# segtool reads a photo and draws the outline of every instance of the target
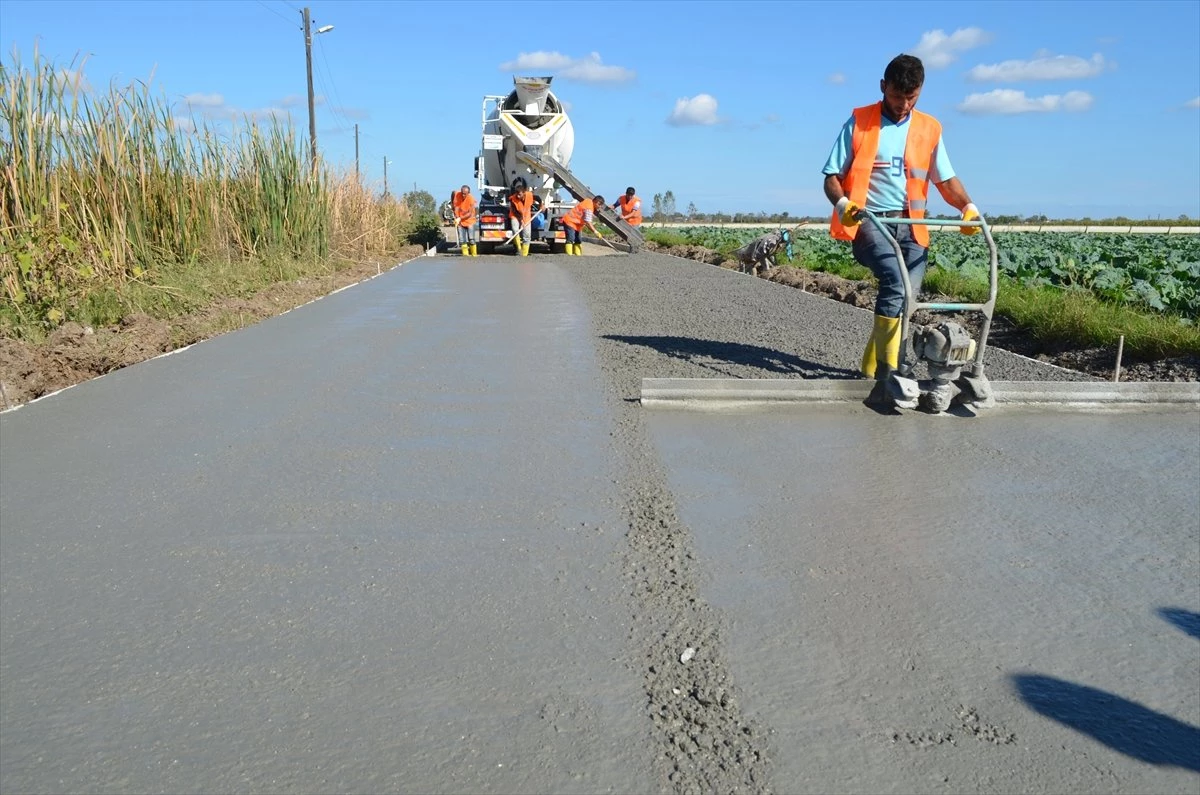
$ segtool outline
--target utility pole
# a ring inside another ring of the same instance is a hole
[[[359,160],[359,126],[356,122],[355,127],[355,165],[356,183],[360,183]]]
[[[384,183],[384,192],[383,194],[385,198],[388,196],[388,179],[387,172],[388,160],[386,156],[384,156],[383,161]]]
[[[317,168],[317,146],[312,61],[312,39],[310,7],[305,7],[302,11],[307,73],[307,94],[310,140],[310,150],[311,169],[315,175]]]

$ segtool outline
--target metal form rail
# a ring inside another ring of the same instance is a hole
[[[527,152],[519,152],[516,156],[519,161],[536,170],[551,177],[577,200],[592,199],[595,194],[565,166],[549,155],[536,156]],[[628,245],[631,253],[640,249],[646,242],[640,231],[617,216],[607,206],[596,209],[595,214],[604,224],[618,234]]]

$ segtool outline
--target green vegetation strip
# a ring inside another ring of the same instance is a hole
[[[1189,235],[1102,235],[1078,233],[995,233],[1000,277],[997,312],[1044,342],[1089,347],[1112,346],[1124,335],[1126,352],[1134,357],[1159,358],[1200,353],[1200,237]],[[924,289],[971,302],[987,298],[987,251],[981,237],[944,233],[933,237]],[[780,262],[858,280],[873,279],[869,271],[853,260],[849,245],[832,239],[825,231],[799,231],[794,234],[793,257],[781,256]],[[727,254],[772,229],[689,227],[645,230],[647,239],[665,245],[698,245]]]
[[[306,141],[289,122],[245,119],[225,123],[176,115],[180,109],[139,81],[94,92],[76,63],[64,70],[35,54],[31,66],[22,64],[17,54],[0,66],[0,262],[0,334],[36,340],[67,320],[106,326],[137,310],[165,319],[234,296],[246,296],[274,282],[329,273],[349,261],[367,261],[388,256],[411,240],[427,242],[441,235],[432,197],[422,191],[420,207],[373,194],[353,176],[339,175],[309,161]]]

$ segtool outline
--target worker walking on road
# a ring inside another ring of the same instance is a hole
[[[619,197],[612,207],[620,212],[620,218],[636,228],[642,224],[642,203],[640,198],[636,196],[635,187],[628,187],[624,195]]]
[[[889,63],[880,82],[882,101],[855,109],[842,128],[823,169],[825,195],[835,207],[830,230],[833,238],[851,241],[854,258],[873,272],[880,282],[873,331],[864,352],[861,369],[864,376],[882,382],[898,367],[902,315],[905,298],[899,263],[890,241],[870,223],[861,223],[858,214],[863,208],[880,217],[925,218],[929,182],[933,182],[946,202],[962,212],[962,220],[976,220],[980,216],[953,169],[942,140],[941,125],[935,118],[914,109],[923,86],[924,68],[918,57],[900,54]],[[914,294],[918,294],[925,274],[929,241],[927,225],[901,225],[891,227],[902,250]],[[960,227],[964,234],[978,233],[980,227]]]
[[[463,256],[477,256],[478,228],[477,224],[476,203],[470,192],[469,186],[464,184],[459,191],[454,193],[451,201],[456,221],[457,238]]]
[[[535,206],[536,198],[533,192],[528,190],[526,182],[523,178],[518,177],[512,184],[512,191],[508,197],[510,225],[514,234],[513,241],[518,255],[525,256],[529,254],[530,227]]]
[[[563,223],[566,228],[566,254],[571,255],[582,255],[582,230],[585,225],[595,237],[600,237],[600,233],[595,228],[593,221],[596,208],[605,206],[604,196],[596,195],[592,198],[580,201],[563,218]]]

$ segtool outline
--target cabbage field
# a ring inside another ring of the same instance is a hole
[[[1001,277],[1026,287],[1053,286],[1064,289],[1088,291],[1107,302],[1160,313],[1177,315],[1188,323],[1200,319],[1200,235],[1143,234],[1139,235],[1043,232],[995,232]],[[982,236],[966,236],[949,231],[931,235],[930,264],[987,281],[987,251]],[[728,252],[774,228],[685,227],[650,231],[647,238],[662,242],[687,243]],[[795,231],[793,249],[798,263],[817,268],[854,264],[849,245],[832,239],[824,229]]]

